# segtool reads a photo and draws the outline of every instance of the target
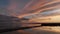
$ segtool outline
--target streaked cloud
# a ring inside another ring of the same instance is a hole
[[[45,14],[45,15],[49,13],[50,14],[51,12],[44,12],[44,11],[48,11],[49,10],[50,11],[51,9],[56,9],[56,8],[59,8],[60,5],[59,4],[60,4],[60,1],[59,0],[8,0],[8,1],[7,0],[3,0],[3,1],[7,1],[8,3],[7,5],[5,4],[5,5],[3,4],[6,10],[6,13],[5,12],[4,10],[3,13],[10,15],[10,16],[19,16],[19,17],[23,15],[24,16],[24,15],[35,14],[36,13],[36,14],[39,14],[40,12],[43,12],[43,13],[40,14]],[[54,5],[52,6],[52,5]],[[0,6],[0,7],[2,7]],[[47,13],[45,14],[45,13]],[[5,2],[6,3],[6,2]],[[0,3],[1,4],[1,3]],[[55,12],[55,11],[54,11]]]

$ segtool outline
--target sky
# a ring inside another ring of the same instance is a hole
[[[25,13],[27,15],[32,14],[36,14],[37,12],[40,16],[40,12],[42,12],[41,15],[51,14],[52,12],[50,11],[53,11],[53,13],[56,13],[57,9],[56,11],[50,10],[53,9],[59,8],[60,4],[59,6],[60,2],[59,4],[60,1],[58,0],[57,1],[55,0],[56,1],[50,0],[0,0],[0,14],[12,16],[19,16],[23,15],[24,17]],[[50,12],[47,12],[48,10]],[[58,12],[59,14],[59,9]],[[45,10],[46,12],[44,12]],[[54,6],[54,7],[53,8],[53,6]]]
[[[0,14],[4,14],[8,15],[6,14],[11,15],[12,13],[12,16],[14,12],[14,15],[19,13],[21,10],[22,9],[23,9],[25,5],[29,2],[31,1],[29,0],[0,0]]]
[[[0,7],[6,7],[8,5],[9,1],[7,0],[0,0]]]
[[[37,0],[0,0],[0,6],[1,8],[0,9],[3,9],[0,11],[1,12],[1,14],[6,14],[7,15],[8,14],[8,15],[21,15],[21,14],[32,13],[29,11],[36,9],[39,7],[35,8],[36,7],[35,5],[37,4],[39,6],[39,2],[40,2],[40,0],[37,1]],[[37,3],[35,4],[35,3]],[[38,3],[38,4],[37,4]]]

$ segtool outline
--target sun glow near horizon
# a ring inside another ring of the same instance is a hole
[[[50,23],[48,22],[53,23],[60,22],[60,15],[55,15],[57,16],[53,16],[41,17],[32,19],[29,21],[36,22],[46,22]]]

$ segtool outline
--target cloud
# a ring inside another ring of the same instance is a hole
[[[40,12],[43,12],[47,10],[54,9],[59,7],[59,4],[57,4],[59,1],[57,1],[56,0],[54,1],[54,0],[28,0],[28,1],[27,0],[19,0],[19,2],[17,2],[18,0],[10,0],[10,3],[9,6],[7,8],[9,15],[11,15],[11,16],[17,16],[17,17],[27,16],[32,14],[39,14]],[[56,6],[54,5],[57,4]],[[55,3],[55,4],[54,3]],[[53,6],[52,6],[53,5]]]

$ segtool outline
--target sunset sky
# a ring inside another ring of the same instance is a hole
[[[23,9],[26,4],[32,0],[0,0],[0,14],[7,14],[5,15],[9,14],[10,15],[14,13],[15,14],[17,14],[22,11],[20,10]]]
[[[34,25],[33,24],[31,25],[31,24],[30,25],[28,24],[27,25],[22,23],[41,23],[44,22],[44,23],[49,23],[50,21],[51,23],[55,23],[56,22],[56,23],[59,22],[60,23],[60,0],[0,0],[0,16],[2,14],[3,16],[0,19],[2,19],[0,20],[1,23],[0,23],[0,27],[1,27],[1,25],[3,26],[1,29],[3,28],[4,29],[4,28],[13,28],[14,29],[16,26],[17,28],[21,26],[32,26],[33,25],[33,26],[38,26],[34,24]],[[40,34],[48,34],[49,33],[52,34],[52,33],[55,34],[55,33],[58,34],[59,31],[59,34],[60,34],[60,26],[59,27],[55,27],[54,28],[52,27],[52,28],[49,28],[49,26],[47,28],[46,27],[32,28],[32,29],[26,29],[26,30],[22,30],[20,31],[19,29],[18,31],[15,32],[11,32],[16,34],[16,32],[18,33],[20,33],[20,34],[23,33],[24,34],[26,33],[28,34],[29,32],[34,34],[40,33]],[[29,20],[28,20],[25,22],[25,19],[20,20],[20,18],[28,18]],[[4,15],[6,16],[6,15],[9,16],[9,17],[4,17]],[[10,16],[15,16],[15,17],[12,17],[10,18]],[[15,19],[15,17],[18,17],[18,19]],[[4,19],[6,18],[6,21]],[[41,25],[39,24],[39,26]],[[7,22],[5,23],[5,22]],[[40,28],[42,28],[40,29]],[[9,19],[8,19],[9,18]],[[1,20],[2,20],[2,21]],[[55,31],[56,31],[56,32]],[[5,33],[4,34],[5,34]],[[11,34],[11,33],[10,34]]]
[[[9,16],[21,16],[21,15],[26,14],[28,15],[28,14],[34,13],[35,12],[35,13],[38,13],[39,15],[46,16],[46,15],[50,15],[55,13],[56,14],[57,13],[57,14],[60,14],[59,10],[60,11],[58,7],[60,6],[59,3],[57,4],[57,2],[59,2],[59,0],[55,1],[52,2],[52,0],[46,0],[46,1],[43,1],[43,0],[0,0],[0,14],[3,14],[3,15],[9,15]],[[48,4],[52,4],[53,2],[54,4],[52,6]],[[43,11],[42,13],[39,12]],[[58,9],[55,8],[57,7]],[[52,10],[54,8],[54,10]],[[33,16],[34,14],[32,14]],[[55,6],[53,7],[53,6]],[[44,11],[46,11],[44,12]],[[57,6],[56,5],[57,5]],[[52,9],[51,8],[52,8]]]

